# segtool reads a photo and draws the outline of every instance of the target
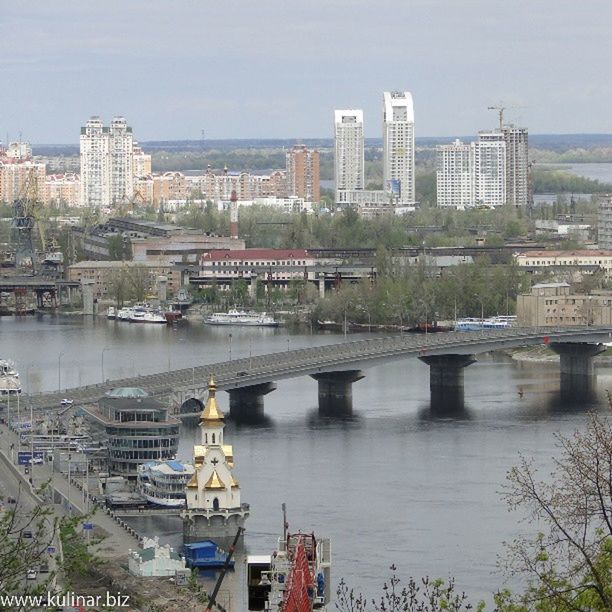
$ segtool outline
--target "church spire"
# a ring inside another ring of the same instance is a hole
[[[208,398],[204,409],[200,418],[200,425],[206,427],[216,427],[223,426],[224,416],[217,406],[216,395],[217,387],[213,376],[211,375],[208,385]]]

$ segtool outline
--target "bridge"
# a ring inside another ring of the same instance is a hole
[[[278,380],[308,375],[318,382],[319,407],[324,411],[351,410],[352,384],[365,376],[363,369],[399,359],[418,358],[430,367],[430,388],[433,401],[463,401],[463,369],[476,361],[476,355],[502,349],[547,345],[560,355],[561,392],[579,395],[589,390],[594,379],[593,357],[605,349],[602,343],[612,341],[612,327],[581,326],[560,328],[514,328],[473,332],[450,332],[423,334],[401,334],[273,353],[155,374],[109,381],[100,384],[29,396],[32,406],[37,409],[58,408],[63,397],[73,399],[75,404],[95,402],[111,388],[135,386],[143,388],[153,396],[169,401],[178,415],[197,415],[207,394],[207,381],[211,374],[215,376],[218,388],[229,393],[231,414],[235,417],[250,416],[263,411],[263,397],[275,389]]]

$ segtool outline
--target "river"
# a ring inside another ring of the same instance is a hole
[[[535,457],[543,475],[552,469],[556,432],[569,433],[586,422],[586,406],[562,405],[558,393],[558,365],[519,364],[500,354],[482,357],[465,371],[466,410],[454,415],[433,414],[429,406],[428,368],[416,359],[400,361],[368,369],[365,378],[354,385],[354,415],[342,420],[318,416],[316,383],[308,377],[279,381],[277,390],[265,397],[266,420],[254,427],[228,422],[226,438],[234,447],[237,477],[241,483],[243,500],[251,504],[251,515],[247,523],[246,544],[251,555],[271,553],[282,526],[280,505],[286,502],[290,527],[332,538],[334,589],[341,576],[353,587],[374,595],[389,575],[388,566],[396,564],[400,576],[455,576],[458,586],[475,599],[487,597],[504,582],[496,570],[497,555],[503,554],[502,542],[520,533],[519,516],[508,512],[499,494],[508,470],[519,461],[519,452]],[[229,330],[188,323],[172,328],[48,316],[24,319],[0,318],[1,357],[14,359],[23,382],[35,391],[95,382],[109,378],[214,362],[239,357],[345,340],[341,334],[289,334],[283,330],[246,328]],[[156,526],[164,540],[180,545],[176,522],[155,518],[140,523]],[[612,369],[599,367],[597,407],[605,406],[604,390],[612,384]],[[189,459],[198,429],[183,427],[179,458]],[[220,394],[221,408],[228,410],[228,395]],[[518,387],[524,388],[524,398],[518,398]],[[236,588],[234,577],[227,588]]]

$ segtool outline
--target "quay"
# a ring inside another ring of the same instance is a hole
[[[463,370],[477,360],[476,355],[504,349],[546,345],[560,355],[561,391],[580,399],[588,396],[594,381],[593,357],[605,349],[603,343],[612,341],[612,326],[575,326],[577,327],[517,328],[471,332],[447,332],[424,334],[401,334],[272,353],[143,376],[108,381],[104,383],[26,397],[35,410],[58,408],[62,398],[68,397],[77,404],[95,402],[112,388],[137,386],[144,389],[152,396],[168,401],[175,413],[184,416],[196,416],[201,412],[207,392],[207,381],[211,375],[215,377],[218,389],[230,394],[230,416],[249,418],[263,413],[263,397],[276,388],[276,381],[301,376],[309,376],[318,382],[319,407],[323,412],[351,410],[352,384],[365,376],[363,369],[395,360],[417,358],[430,366],[430,387],[433,400],[463,402]]]

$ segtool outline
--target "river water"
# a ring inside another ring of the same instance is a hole
[[[508,513],[499,495],[507,471],[519,461],[518,452],[535,457],[544,476],[552,467],[556,432],[568,433],[585,424],[587,406],[564,405],[558,395],[558,366],[551,364],[521,365],[500,354],[482,357],[465,371],[466,409],[451,416],[430,410],[427,367],[415,359],[395,362],[366,370],[367,377],[353,386],[354,415],[342,420],[318,416],[316,383],[308,377],[278,382],[278,389],[265,398],[266,420],[256,425],[227,424],[226,439],[234,445],[235,473],[241,484],[243,501],[252,504],[245,542],[250,554],[270,554],[282,527],[280,504],[287,503],[290,527],[332,538],[334,588],[341,577],[358,590],[374,594],[388,575],[388,567],[394,562],[401,576],[456,576],[457,585],[475,598],[486,598],[504,582],[496,570],[497,555],[504,553],[502,544],[527,527],[518,524],[519,515]],[[23,382],[35,391],[95,382],[106,379],[214,362],[234,358],[346,340],[342,335],[289,334],[283,330],[242,328],[231,330],[195,324],[183,324],[176,329],[75,318],[47,316],[22,320],[0,318],[0,356],[15,360]],[[180,546],[177,521],[156,517],[142,521],[139,527],[155,528],[164,540]],[[598,368],[598,394],[594,406],[603,407],[605,388],[612,386],[612,369]],[[198,428],[183,428],[179,458],[189,460]],[[228,410],[228,396],[220,394],[220,406]],[[227,587],[238,589],[236,577]],[[524,388],[524,398],[518,398],[518,387]],[[245,609],[242,604],[233,604],[235,610]]]

